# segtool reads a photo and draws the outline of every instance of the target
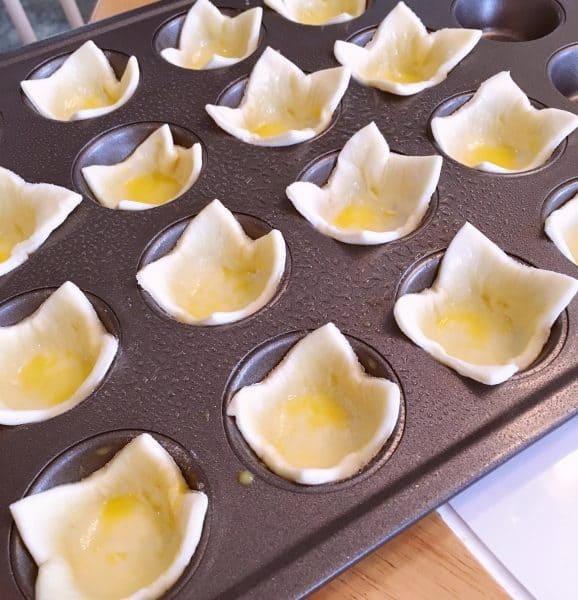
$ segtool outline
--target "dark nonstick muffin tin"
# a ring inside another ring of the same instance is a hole
[[[303,596],[576,412],[578,361],[578,304],[575,300],[557,321],[542,355],[532,367],[498,387],[488,387],[457,375],[403,337],[391,312],[397,295],[430,285],[444,248],[467,219],[512,255],[534,265],[576,276],[578,271],[543,234],[543,219],[577,187],[562,185],[577,176],[578,134],[571,135],[546,166],[526,174],[506,176],[478,172],[445,158],[439,185],[423,225],[406,238],[376,247],[347,246],[321,235],[293,209],[283,190],[303,173],[319,183],[327,177],[336,152],[359,129],[374,119],[394,151],[416,156],[437,153],[428,125],[432,115],[444,102],[473,92],[484,79],[507,69],[533,101],[577,112],[578,71],[573,44],[578,42],[578,8],[569,0],[509,0],[407,1],[432,31],[447,26],[483,26],[489,34],[443,83],[412,97],[399,98],[351,82],[331,127],[312,141],[284,149],[247,146],[219,129],[203,110],[236,82],[240,85],[267,44],[276,48],[307,72],[335,66],[332,43],[378,25],[396,1],[373,0],[364,16],[344,24],[317,28],[292,23],[266,8],[261,42],[255,55],[227,69],[194,72],[169,65],[157,53],[162,25],[186,12],[191,2],[165,2],[8,54],[0,62],[0,163],[30,181],[51,182],[84,192],[77,168],[90,162],[90,151],[107,161],[132,145],[154,123],[168,122],[184,143],[203,142],[205,162],[198,182],[173,203],[143,212],[111,211],[88,198],[27,262],[0,280],[0,325],[12,324],[33,311],[53,288],[70,279],[89,294],[106,326],[120,338],[120,350],[102,385],[79,406],[54,419],[36,424],[0,428],[1,501],[0,532],[0,595],[5,599],[32,597],[35,569],[12,523],[7,505],[28,493],[85,476],[109,460],[138,431],[151,431],[170,451],[192,485],[202,487],[209,496],[209,513],[197,554],[167,598],[283,598]],[[402,388],[404,415],[389,443],[361,475],[333,485],[305,488],[275,477],[252,454],[225,413],[227,401],[237,388],[261,379],[298,338],[331,320],[347,335],[367,371],[396,380]],[[217,197],[257,236],[274,227],[283,231],[291,260],[280,292],[269,306],[239,323],[214,327],[189,327],[167,318],[138,290],[135,275],[140,264],[175,243],[174,224],[195,214]],[[88,39],[121,56],[137,55],[142,76],[135,95],[122,108],[97,119],[67,123],[47,120],[35,112],[20,93],[19,82],[43,64],[73,50]],[[252,485],[240,486],[237,474],[246,468],[256,475]],[[244,9],[259,3],[224,0],[216,4]]]

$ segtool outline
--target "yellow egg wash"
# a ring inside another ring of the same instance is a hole
[[[252,484],[254,480],[254,476],[250,471],[246,470],[243,470],[238,473],[238,475],[237,479],[240,484],[244,486],[248,486]]]
[[[357,12],[357,8],[355,2],[348,0],[343,0],[339,1],[333,0],[307,0],[302,3],[297,12],[297,19],[302,23],[312,25],[322,25],[331,19],[343,13],[348,13],[356,16]]]
[[[4,238],[0,238],[0,262],[4,262],[11,256],[12,250],[15,244],[9,241]]]
[[[506,169],[512,170],[518,168],[518,151],[514,148],[506,144],[498,144],[494,145],[488,144],[475,145],[470,147],[463,161],[468,166],[473,167],[484,162],[488,162]]]
[[[391,211],[377,205],[373,202],[355,202],[355,201],[346,205],[337,215],[333,220],[333,224],[338,227],[344,229],[348,229],[376,231],[383,231],[391,221],[391,218],[397,215],[397,211]]]
[[[111,102],[109,100],[95,95],[87,96],[80,99],[79,100],[78,106],[77,110],[83,110],[99,108],[107,105]]]
[[[314,391],[307,394],[289,396],[284,404],[280,409],[280,417],[301,421],[304,426],[309,429],[314,430],[326,427],[343,428],[347,426],[349,419],[348,413],[337,399],[335,395],[321,391]]]
[[[77,581],[91,598],[113,599],[127,597],[139,589],[150,585],[170,565],[178,548],[179,537],[172,516],[163,506],[154,502],[151,496],[146,493],[134,493],[130,492],[109,497],[103,501],[99,509],[83,521],[75,523],[64,535],[63,541]]]
[[[77,353],[55,349],[47,349],[36,353],[19,368],[17,375],[17,383],[33,404],[33,406],[22,406],[21,409],[38,408],[45,408],[57,405],[69,399],[85,380],[93,368],[93,362]]]
[[[427,63],[422,63],[417,60],[411,62],[406,61],[402,64],[390,64],[379,69],[376,78],[389,80],[399,83],[415,83],[430,79],[432,71],[436,71]]]
[[[135,511],[141,501],[136,494],[127,494],[113,497],[105,501],[101,509],[100,520],[102,529],[111,528],[124,519],[128,519]]]
[[[429,80],[438,71],[440,60],[435,53],[425,51],[418,37],[406,37],[399,41],[403,46],[391,54],[387,54],[376,58],[370,69],[369,75],[373,78],[387,80],[402,84],[415,83]]]
[[[190,68],[200,70],[207,64],[211,57],[213,53],[210,47],[203,45],[188,57],[188,65]]]
[[[125,199],[146,204],[155,205],[161,205],[172,199],[178,195],[182,187],[174,178],[154,170],[153,172],[140,175],[128,180],[123,187],[126,195]]]
[[[264,270],[256,266],[236,265],[214,267],[207,269],[201,274],[195,285],[187,290],[188,296],[185,300],[185,308],[194,318],[203,319],[215,312],[232,312],[243,308],[253,301],[262,293],[266,280],[266,274]]]
[[[276,121],[266,121],[259,124],[252,128],[252,132],[261,137],[265,138],[280,135],[292,129],[291,125],[285,121],[278,120]]]
[[[202,69],[209,61],[213,55],[217,55],[228,58],[239,58],[244,54],[244,50],[234,36],[228,40],[222,33],[220,37],[208,40],[203,40],[196,51],[188,58],[189,66],[194,69]]]
[[[256,114],[254,118],[249,119],[248,130],[263,138],[277,136],[292,130],[299,130],[307,128],[314,128],[318,123],[321,117],[321,106],[316,104],[310,106],[302,105],[294,107],[289,105],[276,114],[267,114],[266,110]]]
[[[31,210],[21,221],[27,220],[26,226],[19,222],[12,222],[8,219],[0,221],[0,262],[4,262],[11,256],[14,246],[29,237],[33,232],[35,225],[35,219]]]
[[[70,94],[66,96],[63,107],[64,114],[69,117],[79,111],[99,108],[109,106],[118,100],[118,98],[108,93],[106,89],[102,88],[99,90],[91,90],[80,88],[76,94]]]
[[[474,301],[461,303],[451,303],[439,312],[435,321],[435,329],[433,337],[445,348],[448,353],[468,361],[481,364],[490,364],[506,360],[518,351],[515,332],[515,326],[508,303],[502,300],[494,300],[484,294],[479,301]]]
[[[261,429],[268,443],[272,444],[287,463],[297,468],[329,468],[338,464],[346,455],[359,449],[367,442],[374,433],[379,419],[372,406],[354,402],[345,386],[341,387],[337,376],[332,375],[329,381],[305,388],[298,393],[289,393],[261,415]]]
[[[443,313],[437,318],[436,325],[439,330],[466,338],[471,342],[477,344],[486,344],[493,325],[491,315],[483,313],[478,310],[458,309],[455,308]]]

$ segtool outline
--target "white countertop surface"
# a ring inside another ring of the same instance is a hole
[[[571,420],[512,459],[453,499],[439,511],[441,516],[483,564],[515,599],[568,600],[578,599],[578,416]]]

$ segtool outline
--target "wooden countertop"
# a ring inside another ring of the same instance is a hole
[[[436,513],[432,513],[327,584],[322,589],[312,596],[313,600],[441,600],[449,599],[474,600],[500,600],[508,598],[506,594],[471,555]],[[157,0],[98,0],[91,20],[99,20],[151,3]]]

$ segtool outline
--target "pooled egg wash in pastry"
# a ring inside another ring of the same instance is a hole
[[[247,130],[262,138],[268,138],[284,134],[293,130],[311,128],[319,121],[321,114],[321,106],[314,103],[309,103],[299,106],[291,106],[281,107],[274,111],[262,101],[247,111],[246,120],[246,124]]]
[[[353,17],[359,15],[359,7],[360,3],[356,0],[306,0],[298,3],[298,7],[296,11],[297,18],[300,23],[312,25],[322,25],[330,21],[334,18],[341,14],[348,14]]]
[[[181,186],[174,177],[155,171],[136,176],[127,180],[124,186],[125,194],[127,201],[137,202],[154,205],[161,205],[173,198],[180,192]]]
[[[158,598],[173,585],[190,561],[199,541],[207,508],[207,495],[189,489],[173,459],[150,434],[141,434],[124,447],[103,467],[82,481],[58,486],[43,492],[29,496],[13,504],[10,508],[22,538],[39,567],[35,593],[39,599],[73,598],[83,600]]]
[[[350,201],[333,219],[333,224],[343,229],[382,231],[389,228],[397,215],[398,211],[379,206],[377,200],[379,197],[379,191],[371,188],[360,190],[360,194]]]
[[[321,469],[331,468],[340,462],[343,456],[354,452],[360,448],[378,432],[382,415],[380,407],[369,402],[360,404],[356,394],[351,390],[344,389],[336,377],[324,381],[322,376],[317,384],[295,392],[288,391],[284,398],[276,405],[262,411],[259,420],[259,434],[267,438],[282,458],[294,468],[304,469],[313,467]],[[357,416],[361,412],[365,413],[362,419]]]
[[[59,544],[65,559],[69,562],[77,580],[87,597],[102,598],[125,598],[139,589],[150,586],[169,566],[179,547],[179,537],[174,517],[145,493],[127,493],[113,496],[104,500],[101,505],[88,514],[83,527],[76,530],[74,536],[65,534]]]
[[[83,87],[78,87],[72,91],[70,95],[66,97],[63,103],[63,110],[66,115],[72,115],[82,110],[86,110],[99,108],[111,105],[118,100],[119,94],[109,92],[104,86],[99,86],[91,92],[87,92]]]
[[[245,440],[270,469],[282,477],[304,484],[315,485],[350,477],[365,467],[377,453],[392,433],[398,419],[400,407],[400,389],[393,381],[367,375],[348,341],[334,325],[330,323],[310,333],[294,345],[283,359],[262,382],[242,388],[233,397],[227,409],[227,414],[234,417],[237,425]]]
[[[217,53],[226,58],[236,58],[242,55],[243,51],[243,46],[240,40],[230,39],[222,32],[221,37],[212,39],[197,49],[189,58],[189,64],[194,69],[202,69],[213,56]]]
[[[345,22],[360,16],[365,11],[366,5],[366,0],[265,0],[265,4],[280,14],[287,19],[301,24],[319,26]]]
[[[474,167],[482,163],[488,162],[494,164],[507,170],[515,170],[520,162],[518,150],[510,145],[503,143],[489,144],[482,141],[468,145],[467,150],[464,156],[464,164],[470,167]]]
[[[26,398],[26,408],[48,408],[58,404],[69,398],[80,386],[85,380],[94,367],[94,360],[89,356],[45,345],[37,348],[35,352],[21,364],[14,376],[8,384],[21,391]],[[6,403],[7,407],[16,409],[21,408],[21,401],[14,398]]]
[[[88,396],[102,380],[116,353],[118,341],[105,330],[89,300],[73,283],[67,282],[52,294],[35,313],[14,325],[0,328],[0,423],[12,425],[48,419],[70,409]]]
[[[506,299],[496,300],[488,294],[482,294],[480,298],[451,302],[439,308],[435,321],[424,321],[424,332],[438,342],[455,356],[474,364],[490,364],[507,361],[510,357],[520,353],[526,345],[535,324],[530,313],[521,319],[515,315],[517,307],[511,307]]]
[[[371,203],[365,203],[362,201],[350,204],[341,211],[333,221],[336,226],[345,229],[362,229],[375,231],[379,231],[388,227],[392,220],[398,212],[385,209],[375,209]]]
[[[244,308],[262,293],[268,281],[269,275],[265,264],[259,265],[252,260],[246,262],[241,259],[237,264],[223,265],[208,265],[199,271],[198,278],[190,288],[177,281],[173,283],[172,290],[175,295],[180,296],[184,299],[183,303],[189,313],[194,319],[201,320],[206,319],[215,312],[235,312]]]

